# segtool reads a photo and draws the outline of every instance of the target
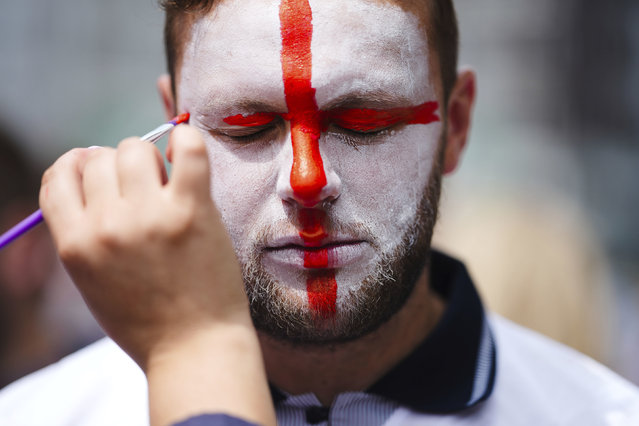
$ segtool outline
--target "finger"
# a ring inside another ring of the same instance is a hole
[[[91,150],[85,159],[82,174],[82,182],[86,208],[93,211],[103,211],[113,204],[120,197],[116,172],[115,149],[103,147]]]
[[[88,153],[88,149],[73,149],[60,157],[43,175],[39,198],[39,204],[46,222],[50,229],[56,242],[66,230],[73,229],[77,224],[81,223],[84,212],[84,200],[82,182],[81,166]]]
[[[179,125],[172,133],[170,137],[169,143],[172,165],[172,175],[168,185],[174,193],[183,196],[191,194],[197,199],[201,200],[210,199],[210,173],[208,157],[206,147],[200,133],[194,127],[186,125]]]
[[[120,143],[117,150],[117,170],[120,192],[124,198],[134,200],[147,198],[155,190],[159,189],[166,180],[166,173],[161,155],[158,149],[151,143],[135,138],[128,138]]]

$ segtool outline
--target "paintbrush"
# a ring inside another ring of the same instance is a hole
[[[0,236],[0,250],[35,226],[43,221],[42,211],[39,209]],[[141,140],[147,141],[153,143],[157,142],[160,138],[166,134],[178,124],[189,122],[189,113],[185,113],[177,116],[168,122],[163,124],[141,137]]]

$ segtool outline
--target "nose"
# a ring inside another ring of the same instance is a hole
[[[278,178],[277,189],[278,194],[282,200],[296,203],[306,208],[311,208],[327,201],[332,201],[338,198],[341,192],[341,180],[326,158],[322,157],[319,146],[319,132],[309,132],[301,126],[292,125],[290,130],[291,142],[285,150],[287,154],[283,169]]]

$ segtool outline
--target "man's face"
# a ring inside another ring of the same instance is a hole
[[[376,328],[401,306],[415,283],[428,247],[436,210],[439,173],[437,160],[441,130],[436,88],[429,67],[427,41],[416,17],[391,3],[358,0],[269,0],[221,1],[212,12],[195,22],[185,49],[177,86],[179,110],[191,112],[191,123],[204,132],[211,164],[212,197],[220,211],[243,269],[257,327],[277,336],[305,342],[349,340]]]

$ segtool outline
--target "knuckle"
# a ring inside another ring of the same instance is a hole
[[[53,170],[53,167],[48,167],[44,172],[41,178],[41,186],[43,187],[47,185],[52,180],[55,173]]]
[[[85,148],[73,148],[66,153],[62,158],[67,158],[75,159],[76,157],[84,155],[87,151],[87,149]]]
[[[95,149],[88,149],[84,150],[83,155],[86,155],[87,159],[86,158],[86,162],[97,159],[102,159],[108,156],[113,155],[114,150],[110,147],[97,147],[96,145]]]
[[[203,156],[207,154],[206,146],[200,137],[185,137],[178,140],[178,147],[183,153],[187,155],[198,156]]]
[[[128,137],[119,142],[118,146],[118,150],[123,149],[129,149],[129,148],[141,145],[143,143],[140,138],[134,137]]]
[[[86,150],[79,148],[73,148],[58,158],[54,163],[54,164],[47,168],[42,175],[41,180],[41,185],[45,185],[53,181],[59,169],[63,169],[67,167],[71,164],[76,163]]]
[[[129,233],[124,230],[121,224],[116,223],[117,219],[114,214],[103,214],[98,220],[94,228],[93,240],[95,245],[104,249],[110,250],[119,249],[125,245]]]
[[[90,150],[83,148],[73,148],[61,157],[56,163],[66,165],[73,165],[77,167],[82,164],[86,160]]]
[[[70,235],[58,243],[58,255],[65,265],[74,265],[83,262],[87,250],[86,243],[81,239]]]
[[[108,249],[116,249],[123,246],[123,239],[122,234],[110,228],[106,227],[102,227],[96,230],[94,240],[96,245],[103,248]]]
[[[190,155],[195,156],[206,159],[207,155],[207,152],[206,147],[203,143],[199,142],[195,143],[191,143],[187,148],[187,153]]]
[[[171,215],[163,221],[162,231],[170,241],[175,241],[184,238],[191,234],[195,227],[196,219],[196,210],[188,203],[182,203],[179,207],[175,208]]]
[[[140,159],[144,156],[155,155],[153,151],[158,149],[155,146],[149,143],[136,138],[127,138],[120,142],[117,151],[118,161],[128,167],[138,167]]]

